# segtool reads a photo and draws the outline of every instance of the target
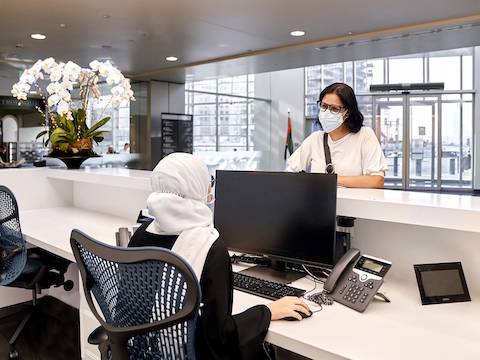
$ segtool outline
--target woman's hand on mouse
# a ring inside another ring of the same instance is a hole
[[[301,312],[306,315],[310,315],[311,313],[310,309],[304,301],[297,297],[287,296],[273,302],[266,306],[270,309],[271,315],[271,320],[277,320],[282,319],[286,317],[293,317],[299,320],[302,320],[302,317],[299,312]]]

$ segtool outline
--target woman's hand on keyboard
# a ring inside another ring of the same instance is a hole
[[[271,315],[271,321],[282,319],[288,317],[293,317],[299,320],[303,319],[299,312],[301,312],[310,317],[311,313],[309,308],[305,302],[301,299],[297,297],[287,296],[271,303],[266,306],[270,309]]]

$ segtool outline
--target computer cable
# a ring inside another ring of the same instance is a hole
[[[318,278],[318,277],[314,275],[303,265],[302,265],[307,273],[313,280],[315,284],[315,288],[305,293],[303,296],[305,299],[313,302],[322,307],[323,305],[327,305],[328,306],[333,305],[333,300],[325,291],[321,291],[310,295],[307,295],[311,293],[316,289],[317,282],[325,283],[325,279]]]
[[[326,275],[325,278],[321,278],[315,275],[310,271],[308,270],[306,266],[302,264],[302,267],[305,272],[311,277],[317,281],[324,283],[325,282],[327,277],[328,277],[328,274],[325,273],[323,269],[321,270],[323,275]]]

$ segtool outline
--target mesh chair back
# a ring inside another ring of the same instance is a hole
[[[198,282],[191,268],[179,257],[169,250],[158,248],[116,248],[98,242],[77,230],[73,230],[71,238],[71,245],[81,273],[87,301],[92,311],[105,329],[115,344],[123,343],[116,349],[112,347],[113,359],[195,359],[194,347],[195,325],[199,306],[200,294]],[[103,315],[100,317],[91,298],[92,293]]]
[[[0,185],[0,286],[7,285],[14,281],[22,272],[25,266],[27,259],[26,243],[22,236],[19,219],[17,202],[12,192],[7,187]]]

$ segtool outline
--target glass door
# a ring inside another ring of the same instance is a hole
[[[422,96],[405,94],[397,95],[377,95],[373,97],[373,107],[375,115],[373,125],[375,131],[385,155],[389,168],[385,177],[385,188],[434,190],[440,188],[442,165],[439,160],[440,144],[438,140],[441,136],[439,128],[440,118],[439,96]]]
[[[438,156],[439,152],[439,101],[438,96],[421,97],[415,96],[407,96],[408,114],[408,126],[407,128],[409,141],[407,145],[409,157],[408,164],[409,170],[407,174],[407,189],[440,189],[440,181],[439,183],[441,167]]]
[[[375,132],[378,137],[388,163],[388,170],[385,177],[385,187],[392,188],[405,188],[404,173],[405,163],[403,155],[404,153],[404,130],[406,102],[405,96],[400,95],[398,96],[375,96],[373,99],[373,107],[375,116],[373,124]]]

